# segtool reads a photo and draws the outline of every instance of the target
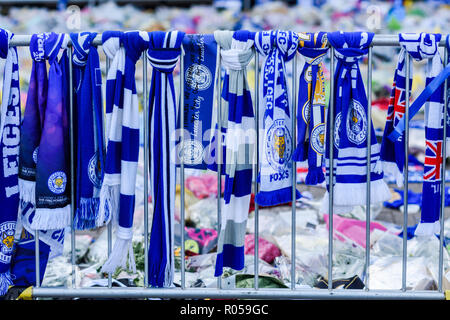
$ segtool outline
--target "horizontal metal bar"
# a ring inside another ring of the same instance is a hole
[[[177,288],[168,289],[130,288],[85,288],[81,289],[40,287],[33,289],[32,296],[43,298],[57,297],[62,298],[127,298],[186,298],[201,299],[205,298],[218,299],[323,299],[339,299],[362,300],[370,299],[393,300],[445,300],[445,294],[437,291],[409,291],[403,292],[399,290],[373,290],[367,291],[363,290],[347,289],[330,290],[322,289],[303,289],[299,290],[279,289],[268,289],[260,288],[259,290],[225,289],[202,289],[193,288],[188,291]]]
[[[375,35],[372,42],[371,46],[400,46],[399,42],[398,35],[384,35]],[[28,46],[31,39],[31,35],[20,35],[16,34],[10,42],[10,46]],[[101,34],[98,34],[93,41],[93,45],[102,45]],[[442,37],[442,39],[439,43],[439,46],[445,47],[445,37]],[[69,39],[68,45],[71,45],[71,40]]]

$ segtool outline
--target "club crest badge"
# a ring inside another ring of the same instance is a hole
[[[311,109],[309,101],[307,101],[304,105],[302,109],[302,116],[305,123],[309,123],[310,119],[310,115]]]
[[[9,263],[11,259],[12,251],[13,253],[14,238],[16,222],[12,221],[8,221],[1,224],[0,225],[0,242],[1,240],[0,247],[0,262],[3,263]]]
[[[51,191],[56,194],[60,194],[64,192],[66,187],[67,182],[67,178],[65,173],[61,171],[57,171],[50,176],[48,180],[48,186]]]
[[[367,123],[366,114],[361,104],[357,100],[352,100],[349,107],[346,122],[346,130],[349,141],[357,145],[361,144],[366,140],[367,132]]]
[[[291,136],[289,131],[285,124],[285,122],[283,119],[279,119],[274,121],[274,122],[267,132],[266,153],[267,160],[270,165],[274,170],[279,171],[283,170],[287,165],[291,157],[292,153]]]
[[[324,123],[320,123],[313,128],[311,132],[311,146],[313,150],[317,153],[322,155],[324,153],[324,149],[325,129],[325,125]]]
[[[37,164],[38,156],[39,147],[40,146],[36,147],[32,155],[33,160],[35,164]]]
[[[204,149],[202,144],[199,140],[190,140],[184,141],[184,143],[179,145],[178,150],[178,157],[179,161],[183,160],[184,164],[188,164],[193,165],[202,163],[202,158]]]
[[[199,64],[192,64],[186,71],[185,79],[187,84],[193,89],[198,91],[205,90],[209,88],[212,82],[212,76],[210,70],[206,66]]]
[[[340,135],[339,135],[342,119],[342,115],[340,111],[336,116],[335,118],[334,135],[334,143],[335,147],[339,149],[340,143]]]
[[[102,177],[101,164],[96,153],[90,160],[88,164],[88,175],[90,180],[95,187],[95,188],[100,189],[101,187],[101,179]]]

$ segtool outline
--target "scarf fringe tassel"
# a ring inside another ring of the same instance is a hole
[[[34,230],[43,230],[62,229],[70,225],[71,221],[71,205],[66,206],[61,208],[50,209],[52,208],[37,208],[30,227]]]
[[[22,179],[19,178],[18,181],[20,193],[20,199],[26,202],[33,203],[31,204],[35,205],[35,194],[36,182],[34,181],[30,181]]]
[[[13,277],[10,272],[11,271],[8,271],[4,273],[0,273],[0,296],[4,296],[8,291],[9,290],[9,286],[13,285]]]
[[[397,164],[395,163],[390,162],[382,161],[383,170],[385,175],[388,174],[389,174],[393,175],[396,181],[396,185],[400,188],[403,187],[403,180],[404,176],[403,175],[398,168]]]
[[[308,185],[316,185],[321,183],[325,181],[324,173],[323,172],[322,167],[309,167],[307,175],[305,179],[305,184]]]
[[[106,225],[111,219],[113,215],[114,217],[113,221],[118,220],[117,213],[119,209],[120,191],[120,185],[107,185],[103,184],[100,191],[99,209],[96,221],[96,226],[99,227]]]
[[[92,229],[96,227],[96,225],[98,218],[98,214],[100,201],[97,197],[95,198],[81,198],[79,206],[75,215],[74,222],[75,229],[80,230]]]
[[[124,239],[117,237],[116,241],[110,256],[103,266],[101,272],[108,273],[114,273],[118,267],[127,268],[131,270],[136,274],[136,266],[135,262],[133,249],[132,244],[132,239]]]
[[[292,190],[291,186],[286,188],[270,192],[261,192],[256,195],[255,199],[256,203],[260,206],[273,206],[275,205],[287,203],[292,201]],[[296,200],[297,200],[302,197],[301,196],[300,192],[296,189]]]

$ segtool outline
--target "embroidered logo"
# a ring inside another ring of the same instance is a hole
[[[48,180],[48,186],[51,191],[56,194],[60,194],[64,192],[66,187],[67,179],[66,175],[65,173],[61,171],[57,171],[50,176]]]
[[[1,246],[0,255],[0,262],[3,263],[9,263],[11,260],[11,256],[13,249],[14,242],[14,238],[16,222],[12,221],[8,221],[1,224],[0,225],[0,242],[1,240],[0,248]]]
[[[311,145],[314,151],[319,154],[323,154],[324,152],[324,147],[325,129],[325,125],[326,124],[322,123],[317,125],[312,129],[311,134]]]
[[[178,158],[183,160],[185,164],[200,164],[202,161],[203,150],[203,146],[201,142],[197,140],[186,140],[188,141],[184,141],[183,145],[180,145],[178,153]]]
[[[336,116],[335,119],[334,136],[334,143],[335,147],[339,149],[340,142],[340,138],[339,134],[342,120],[342,115],[340,111]]]
[[[283,119],[279,119],[274,121],[272,125],[269,129],[267,134],[266,151],[266,156],[268,161],[270,165],[274,170],[279,171],[283,170],[287,165],[290,159],[292,151],[291,140],[290,132],[286,126]]]
[[[200,91],[205,90],[209,88],[212,82],[212,76],[210,70],[206,66],[199,64],[193,64],[187,69],[185,77],[186,82],[192,89]]]
[[[98,158],[97,153],[95,153],[93,157],[90,160],[88,164],[88,174],[89,178],[92,183],[97,189],[101,188],[101,178],[102,174],[101,169],[101,164]]]
[[[346,122],[346,129],[348,140],[353,143],[357,145],[361,144],[366,140],[367,130],[367,123],[366,114],[361,104],[357,100],[352,100],[349,107]]]
[[[32,155],[33,160],[35,164],[37,164],[37,160],[39,147],[40,146],[36,147]]]
[[[304,105],[302,109],[302,116],[305,123],[309,123],[310,119],[310,112],[311,110],[309,101],[307,101]]]

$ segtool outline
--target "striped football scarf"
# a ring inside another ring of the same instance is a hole
[[[24,161],[21,165],[21,177],[30,182],[22,185],[23,199],[35,204],[36,210],[30,227],[35,230],[45,230],[62,229],[70,224],[70,191],[69,184],[70,176],[68,136],[68,112],[66,94],[64,87],[66,74],[62,65],[64,59],[58,60],[58,55],[61,49],[65,49],[68,41],[68,36],[64,34],[47,33],[38,35],[33,35],[30,44],[30,52],[34,60],[47,60],[50,66],[47,79],[44,67],[35,65],[35,71],[30,80],[30,89],[32,94],[27,101],[22,130],[21,157]],[[37,91],[32,91],[38,86]]]
[[[366,204],[366,196],[367,134],[370,129],[372,135],[371,146],[370,180],[371,186],[371,203],[379,203],[387,200],[391,197],[389,189],[383,178],[382,165],[380,161],[380,147],[375,137],[373,125],[369,128],[367,121],[367,98],[358,62],[359,58],[368,52],[368,48],[375,34],[364,32],[353,32],[349,33],[337,32],[327,33],[328,42],[334,47],[337,60],[334,76],[334,80],[336,85],[334,93],[334,104],[328,107],[334,109],[335,120],[334,141],[327,144],[331,147],[326,149],[325,157],[327,189],[330,186],[329,175],[330,170],[329,153],[333,145],[334,161],[331,169],[334,171],[334,214],[351,211],[353,206]],[[324,198],[322,210],[328,213],[328,191]],[[329,132],[329,123],[334,120],[327,118],[327,132]]]
[[[102,272],[113,273],[117,267],[127,267],[136,272],[132,241],[132,228],[135,204],[135,189],[139,149],[139,105],[136,91],[135,70],[135,65],[148,43],[148,33],[134,31],[125,33],[110,31],[105,31],[102,36],[103,49],[108,58],[112,60],[110,69],[107,78],[106,90],[107,146],[105,164],[105,173],[100,195],[99,217],[96,224],[103,224],[112,218],[116,227],[116,240],[110,256],[102,268]]]
[[[325,127],[325,80],[323,72],[323,59],[328,50],[327,43],[326,32],[299,34],[299,42],[298,51],[304,58],[305,62],[299,80],[299,92],[297,118],[297,147],[294,152],[293,157],[294,161],[303,161],[308,160],[308,172],[305,180],[305,184],[310,185],[315,185],[323,182],[325,178],[323,173],[322,164],[324,149]]]
[[[1,206],[0,213],[0,296],[5,295],[10,285],[12,285],[12,277],[10,271],[11,258],[13,252],[14,238],[19,206],[19,190],[18,173],[20,134],[21,108],[20,110],[20,91],[18,57],[16,47],[9,48],[9,41],[14,35],[9,31],[0,28],[0,58],[6,59],[3,71],[3,84],[0,117],[0,156],[1,160],[0,169],[0,202]]]
[[[85,32],[80,34],[70,33],[74,49],[73,56],[74,81],[76,90],[74,126],[76,134],[75,139],[75,153],[77,158],[75,177],[76,175],[75,207],[74,227],[79,230],[95,228],[98,214],[99,196],[101,185],[104,158],[103,151],[103,123],[101,81],[101,74],[98,49],[91,44],[98,33]]]
[[[290,102],[287,84],[285,63],[296,55],[299,38],[295,32],[287,31],[265,31],[255,33],[255,47],[258,53],[264,56],[264,60],[261,75],[261,79],[259,107],[265,111],[261,126],[264,130],[263,157],[262,155],[258,176],[260,184],[260,190],[254,200],[261,206],[268,206],[286,203],[292,200],[292,155],[294,146],[292,144],[292,124]],[[297,190],[296,199],[302,197]]]
[[[244,244],[252,184],[255,128],[254,115],[250,91],[247,81],[246,68],[253,57],[254,34],[247,31],[215,31],[214,36],[217,42],[221,47],[221,60],[225,70],[222,93],[222,101],[223,109],[221,122],[225,130],[225,174],[224,203],[221,218],[221,229],[219,235],[215,273],[215,277],[223,274],[223,267],[230,267],[236,270],[241,270],[244,266]]]
[[[415,34],[404,33],[399,35],[399,40],[401,45],[417,62],[426,59],[426,66],[425,70],[426,80],[426,88],[415,100],[413,104],[409,107],[410,112],[408,121],[414,116],[423,104],[425,104],[425,157],[422,196],[422,208],[420,221],[415,231],[415,235],[423,235],[428,236],[440,232],[440,225],[439,221],[441,198],[440,194],[441,188],[443,153],[443,127],[444,123],[443,118],[444,105],[443,101],[444,87],[442,83],[446,78],[440,55],[438,49],[438,45],[441,38],[441,34],[429,34],[425,33]],[[405,118],[402,118],[396,125],[388,137],[392,141],[397,142],[403,134]]]
[[[150,136],[149,145],[151,163],[150,164],[150,171],[153,208],[153,216],[148,256],[149,268],[149,284],[154,287],[169,287],[173,285],[174,267],[174,236],[173,231],[174,223],[176,172],[176,163],[171,157],[175,149],[175,140],[173,134],[176,128],[176,104],[175,91],[172,74],[181,51],[181,44],[185,33],[177,31],[166,32],[156,31],[149,33],[149,43],[147,53],[148,60],[153,69],[149,99],[149,120]]]

